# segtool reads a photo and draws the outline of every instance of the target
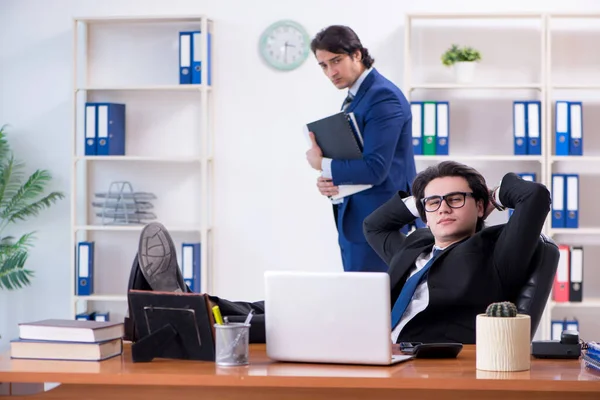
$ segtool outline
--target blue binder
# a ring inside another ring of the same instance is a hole
[[[88,296],[93,294],[93,287],[94,279],[93,281],[94,259],[94,241],[90,242],[78,242],[76,273],[77,284],[76,286],[77,296]]]
[[[569,102],[569,126],[570,130],[569,155],[574,156],[583,156],[583,125],[582,106],[582,102]]]
[[[552,174],[552,228],[565,228],[565,201],[566,195],[565,196],[566,189],[565,178],[564,174]]]
[[[108,156],[125,155],[125,127],[126,123],[125,118],[125,104],[111,103],[95,103],[97,115],[96,117],[97,123],[97,155],[102,156]]]
[[[556,101],[555,106],[555,154],[559,156],[565,156],[569,155],[570,137],[569,102],[565,101]]]
[[[526,121],[527,119],[527,137],[528,141],[527,146],[527,153],[530,155],[542,155],[541,122],[541,101],[529,101],[527,104]]]
[[[111,313],[107,312],[102,313],[96,312],[93,319],[96,321],[109,321],[110,314]]]
[[[94,103],[85,103],[85,115],[84,122],[85,130],[84,134],[85,138],[84,153],[87,156],[95,156],[97,153],[96,143],[97,137],[97,128],[96,107]]]
[[[578,219],[579,197],[579,176],[575,174],[566,174],[565,177],[566,196],[565,197],[566,201],[565,226],[567,228],[578,228]]]
[[[412,125],[412,137],[413,151],[414,155],[423,155],[423,148],[422,144],[423,136],[423,102],[415,101],[411,103]]]
[[[514,147],[514,155],[526,155],[527,153],[526,130],[527,132],[526,115],[526,106],[525,102],[521,101],[513,101],[513,125]]]
[[[179,32],[179,80],[180,84],[191,84],[192,82],[191,64],[192,40],[192,36],[191,32]]]
[[[77,314],[75,319],[78,320],[94,320],[95,314],[94,312],[90,313],[88,312],[85,312]]]
[[[200,243],[182,243],[182,260],[181,264],[182,274],[185,282],[194,293],[201,293],[201,269],[200,252],[201,250]]]
[[[437,127],[436,150],[436,155],[449,155],[449,136],[450,122],[449,113],[450,115],[449,106],[449,102],[445,102],[437,102],[436,109],[437,107],[437,113],[436,117]]]

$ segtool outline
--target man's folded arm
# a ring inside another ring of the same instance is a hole
[[[388,265],[392,257],[403,247],[406,235],[399,231],[406,225],[414,221],[418,216],[418,212],[416,206],[414,197],[410,196],[403,192],[398,192],[366,218],[363,223],[363,231],[369,244]]]
[[[524,180],[514,173],[508,173],[503,178],[500,186],[496,193],[499,204],[514,210],[512,215],[505,226],[497,241],[494,252],[494,263],[503,282],[521,281],[526,278],[528,268],[538,243],[543,226],[550,210],[551,198],[548,189],[542,184]]]

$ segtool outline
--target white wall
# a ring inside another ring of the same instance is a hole
[[[312,57],[297,71],[282,73],[271,70],[262,63],[257,52],[257,43],[262,30],[277,19],[291,18],[303,24],[312,35],[325,26],[338,23],[352,26],[375,57],[377,68],[398,85],[402,85],[403,15],[408,11],[466,12],[525,11],[599,11],[600,3],[596,1],[506,1],[502,2],[425,0],[417,1],[292,1],[110,0],[97,1],[55,0],[0,0],[0,124],[10,123],[9,139],[18,157],[26,161],[29,169],[50,168],[55,178],[51,187],[68,193],[70,189],[70,164],[72,65],[72,16],[158,14],[207,14],[215,20],[214,54],[215,118],[215,165],[216,189],[214,293],[228,298],[255,300],[263,297],[262,272],[267,269],[340,270],[341,266],[330,205],[315,190],[316,173],[308,167],[304,157],[306,144],[301,134],[302,124],[338,110],[344,96],[327,81]],[[32,286],[16,292],[0,291],[0,348],[16,335],[18,322],[50,317],[65,317],[70,314],[69,293],[70,284],[69,197],[39,217],[19,226],[13,233],[34,229],[38,231],[36,247],[32,250],[28,266],[37,272]]]

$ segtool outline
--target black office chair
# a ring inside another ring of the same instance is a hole
[[[515,302],[518,312],[529,315],[531,320],[531,337],[532,339],[538,327],[552,288],[559,260],[559,252],[558,247],[552,239],[542,234],[539,241],[532,260],[530,276],[527,282],[520,292]]]

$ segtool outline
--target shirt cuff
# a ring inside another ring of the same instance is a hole
[[[419,216],[418,210],[417,210],[415,198],[411,196],[402,199],[408,209],[413,215],[414,217],[418,218]]]
[[[502,179],[499,184],[497,189],[495,191],[495,199],[496,203],[503,207],[504,207],[500,200],[500,190],[502,182]]]
[[[332,179],[332,174],[331,167],[332,159],[328,158],[323,158],[321,163],[322,177],[328,179]]]

